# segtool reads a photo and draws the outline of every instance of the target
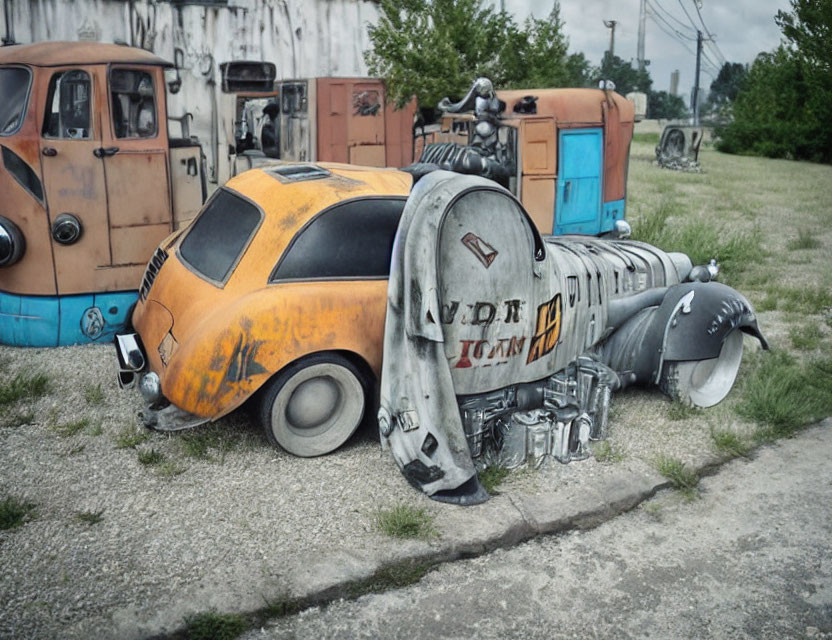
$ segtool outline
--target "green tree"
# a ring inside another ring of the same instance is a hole
[[[730,63],[726,62],[721,68],[717,76],[710,85],[710,94],[708,100],[715,105],[721,105],[732,102],[736,99],[748,73],[746,66],[740,63]]]
[[[370,74],[385,78],[390,99],[400,108],[415,96],[422,107],[434,107],[442,97],[461,98],[478,76],[488,77],[497,88],[538,88],[585,85],[589,72],[585,58],[580,54],[567,54],[568,42],[564,34],[557,1],[547,19],[530,18],[520,26],[506,13],[496,11],[481,0],[380,0],[380,21],[368,29],[372,48],[364,53]]]
[[[648,62],[646,61],[644,69],[638,69],[628,62],[615,55],[611,56],[608,50],[604,55],[600,66],[593,71],[593,84],[597,86],[599,80],[613,80],[617,92],[623,95],[635,91],[649,93],[652,85],[652,80],[647,69]]]
[[[754,62],[731,110],[732,122],[717,130],[719,149],[730,153],[749,153],[768,156],[832,162],[832,42],[832,4],[827,0],[791,0],[793,13],[778,12],[776,19],[785,37],[785,43],[772,52],[760,54]]]
[[[647,117],[653,119],[682,119],[688,117],[688,111],[682,98],[664,91],[651,91],[648,95]]]

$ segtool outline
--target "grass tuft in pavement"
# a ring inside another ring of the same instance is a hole
[[[378,571],[366,581],[359,582],[350,586],[348,597],[356,598],[369,593],[379,593],[395,589],[399,589],[409,586],[418,582],[426,575],[437,568],[436,563],[418,562],[407,562],[383,568]]]
[[[687,405],[679,401],[671,401],[668,406],[667,411],[667,416],[670,421],[680,421],[687,420],[694,417],[701,416],[702,412],[700,408]]]
[[[0,384],[0,406],[11,404],[25,398],[36,398],[42,396],[48,391],[49,385],[49,380],[48,376],[42,373],[26,374],[28,373],[18,373],[10,380]]]
[[[134,448],[150,439],[150,434],[146,431],[139,431],[133,425],[128,425],[123,427],[116,436],[114,441],[117,449]]]
[[[711,429],[711,436],[714,448],[722,455],[728,458],[747,457],[752,447],[750,443],[736,433],[725,430],[719,430]]]
[[[96,511],[79,511],[75,516],[78,521],[91,526],[100,522],[103,520],[104,509]]]
[[[804,365],[784,351],[773,351],[760,358],[758,366],[743,383],[742,398],[736,406],[737,412],[743,417],[759,424],[755,439],[762,443],[793,435],[796,431],[831,414],[832,408],[832,354]]]
[[[376,515],[376,525],[381,532],[391,537],[413,539],[428,539],[438,536],[434,523],[434,517],[423,507],[414,507],[404,503],[400,503],[390,508],[384,509],[379,509]]]
[[[591,445],[593,455],[596,461],[600,463],[615,463],[623,461],[625,457],[624,453],[608,441],[606,440]]]
[[[184,433],[179,439],[183,454],[188,457],[208,461],[216,461],[222,464],[225,460],[226,454],[235,447],[235,442],[222,430],[223,426],[208,425]]]
[[[265,599],[266,607],[260,613],[261,617],[265,620],[280,618],[296,614],[304,608],[302,604],[297,601],[293,600],[287,596],[282,596],[276,600],[270,601]]]
[[[149,466],[158,465],[165,461],[165,455],[160,451],[152,447],[150,448],[140,449],[137,453],[137,459],[142,465]]]
[[[35,413],[31,411],[19,411],[7,415],[0,420],[0,427],[5,428],[16,428],[33,422],[35,418]]]
[[[509,474],[509,470],[504,467],[494,465],[490,465],[478,474],[480,483],[489,494],[493,494],[497,487],[502,484]]]
[[[163,478],[172,478],[181,475],[187,470],[188,467],[174,460],[169,460],[161,463],[156,470],[157,475]]]
[[[248,624],[244,616],[237,614],[221,614],[214,611],[202,612],[185,618],[186,630],[186,637],[190,640],[232,640],[247,630]]]
[[[679,459],[669,456],[662,455],[657,458],[655,465],[658,472],[663,476],[669,480],[673,487],[679,491],[687,499],[694,499],[697,495],[696,487],[699,481],[699,477],[695,470],[688,467]]]
[[[90,420],[87,418],[83,418],[76,421],[54,425],[52,428],[56,433],[62,437],[70,437],[75,435],[86,429],[90,424]]]
[[[102,404],[104,400],[104,394],[100,383],[94,385],[90,384],[86,385],[84,391],[84,395],[86,403],[91,406],[97,406]]]
[[[13,496],[8,496],[0,501],[0,530],[7,530],[16,528],[22,525],[26,521],[34,517],[35,504],[19,499]]]

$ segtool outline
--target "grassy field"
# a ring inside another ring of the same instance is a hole
[[[722,268],[718,279],[745,294],[757,309],[761,328],[772,346],[771,353],[759,354],[755,340],[745,338],[746,353],[736,388],[722,405],[706,411],[695,411],[667,402],[664,410],[652,408],[658,423],[671,434],[676,430],[696,430],[710,435],[710,447],[728,458],[746,454],[754,445],[789,435],[809,423],[832,414],[832,166],[726,155],[704,147],[700,157],[703,173],[686,173],[660,169],[654,162],[654,141],[636,139],[632,145],[628,189],[628,215],[635,237],[667,250],[688,252],[696,265],[715,257]],[[618,408],[619,423],[644,426],[644,405],[625,394]],[[668,451],[651,452],[666,467]],[[613,440],[612,445],[625,450],[634,445]]]

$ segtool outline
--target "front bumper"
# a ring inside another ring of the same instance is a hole
[[[147,370],[147,360],[140,336],[136,333],[116,334],[115,344],[119,365],[118,382],[121,389],[131,389],[137,385],[147,405],[139,414],[145,427],[160,431],[177,431],[197,426],[209,421],[209,418],[205,418],[189,413],[170,403],[162,394],[158,374]]]

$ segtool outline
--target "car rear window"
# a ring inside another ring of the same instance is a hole
[[[273,271],[270,281],[304,279],[373,278],[388,278],[394,239],[406,199],[378,198],[371,199],[365,198],[344,202],[322,212],[298,232]]]
[[[0,68],[0,95],[2,99],[0,103],[0,136],[6,136],[16,133],[22,125],[26,109],[31,81],[31,73],[28,69],[19,67]]]
[[[252,203],[226,189],[220,189],[204,208],[187,233],[179,248],[179,256],[190,268],[205,278],[224,284],[241,257],[262,220],[262,212]]]

